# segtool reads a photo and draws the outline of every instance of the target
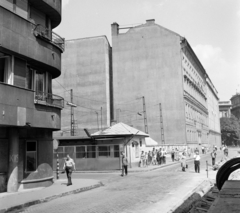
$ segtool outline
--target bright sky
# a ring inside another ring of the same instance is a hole
[[[155,19],[156,23],[177,33],[186,38],[194,50],[215,86],[220,100],[228,100],[235,94],[237,89],[240,93],[240,11],[240,0],[63,0],[63,14],[62,21],[59,27],[54,30],[67,40],[72,39],[97,36],[106,35],[111,44],[111,24],[116,21],[119,25],[142,24],[148,19]]]

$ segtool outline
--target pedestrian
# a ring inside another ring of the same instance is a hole
[[[194,161],[195,171],[196,173],[200,173],[200,157],[198,149],[195,153],[194,157]]]
[[[213,150],[211,154],[212,160],[212,166],[216,165],[215,164],[216,159],[216,155],[217,155],[215,150]]]
[[[228,150],[227,145],[224,150],[224,153],[227,158],[228,156]]]
[[[149,166],[152,162],[152,154],[150,150],[149,149],[148,156],[148,164]]]
[[[178,161],[179,159],[179,153],[178,148],[175,148],[175,160]]]
[[[160,150],[161,149],[157,150],[157,164],[160,165]]]
[[[202,154],[204,154],[204,146],[202,146]]]
[[[123,152],[121,153],[122,157],[122,175],[120,176],[124,176],[124,174],[127,175],[128,173],[128,160],[124,153]]]
[[[145,165],[147,168],[148,164],[148,154],[149,153],[145,152]]]
[[[187,165],[186,162],[186,154],[187,153],[183,152],[181,158],[181,163],[182,171],[185,172],[186,170]]]
[[[152,155],[152,164],[155,165],[156,165],[156,153],[155,148],[153,148]]]
[[[175,159],[175,154],[174,147],[171,152],[171,157],[173,163]]]
[[[140,161],[140,165],[138,166],[143,167],[144,165],[145,155],[144,151],[141,152]]]
[[[166,153],[165,149],[163,149],[162,154],[163,160],[163,164],[166,164]]]
[[[63,170],[67,171],[66,172],[67,177],[68,181],[67,186],[72,185],[71,175],[72,175],[73,170],[76,170],[74,161],[73,160],[69,155],[67,155],[64,163]]]

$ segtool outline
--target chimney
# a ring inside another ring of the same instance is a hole
[[[119,33],[119,27],[118,23],[114,22],[111,26],[112,37],[113,36],[117,36]]]
[[[150,24],[155,24],[155,19],[150,19],[145,21],[147,22],[145,23]]]

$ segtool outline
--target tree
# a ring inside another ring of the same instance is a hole
[[[223,116],[220,120],[221,131],[222,135],[222,141],[228,146],[240,146],[240,139],[239,141],[240,135],[240,121],[233,115],[232,114],[230,118],[224,117]]]

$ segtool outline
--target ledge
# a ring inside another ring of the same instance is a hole
[[[49,180],[53,180],[54,178],[54,176],[49,177],[40,179],[27,180],[23,180],[19,183],[25,184],[32,183],[41,182]]]

